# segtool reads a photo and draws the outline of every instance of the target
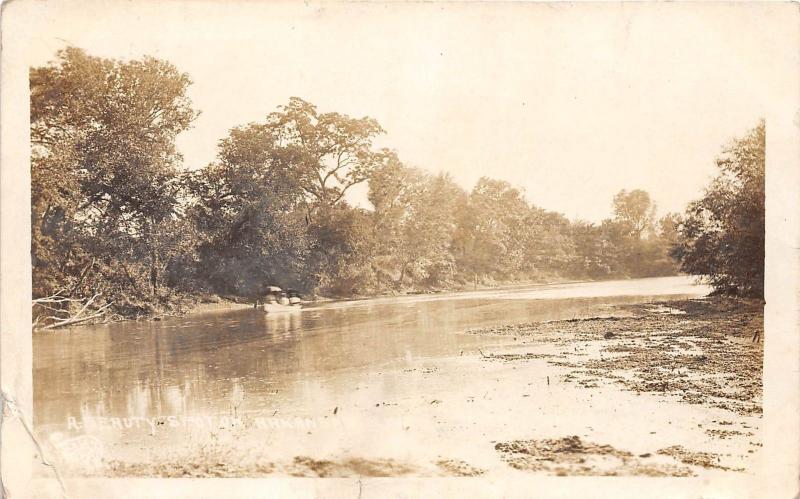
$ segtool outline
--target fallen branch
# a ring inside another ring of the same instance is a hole
[[[35,299],[34,298],[33,303],[37,304],[52,303],[58,303],[79,302],[83,300],[75,298],[56,297],[56,295],[52,296],[43,298]]]
[[[87,322],[105,316],[107,310],[114,302],[109,302],[102,306],[96,309],[91,308],[102,293],[96,293],[87,299],[83,298],[74,298],[64,295],[64,290],[60,290],[49,296],[32,300],[33,306],[49,311],[52,315],[45,317],[41,315],[37,316],[33,323],[34,328],[40,327],[41,322],[51,322],[40,329],[52,329],[65,326]],[[71,312],[68,305],[73,303],[82,303],[81,308],[75,313]]]
[[[55,303],[59,303],[80,302],[84,300],[78,298],[70,298],[64,295],[65,289],[60,289],[55,292],[49,296],[38,298],[32,300],[34,304]]]
[[[44,329],[51,329],[81,323],[104,316],[105,314],[105,310],[109,308],[114,302],[109,302],[98,309],[92,314],[84,317],[80,317],[88,304],[84,306],[79,313],[74,316],[67,319],[61,320],[55,317],[48,317],[58,321],[43,328]]]
[[[95,293],[92,297],[87,300],[87,301],[74,317],[78,317],[83,314],[86,309],[93,303],[96,298],[100,296],[100,293]]]

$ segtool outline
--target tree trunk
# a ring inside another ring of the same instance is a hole
[[[158,282],[158,266],[159,262],[158,258],[158,254],[154,247],[151,250],[151,258],[150,281],[152,290],[152,294],[155,296],[157,294]]]
[[[411,261],[404,263],[401,269],[401,273],[399,278],[397,284],[398,289],[401,289],[406,272],[406,270],[408,266],[411,262],[409,262]]]

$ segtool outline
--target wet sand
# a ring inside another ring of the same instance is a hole
[[[417,358],[410,362],[343,369],[323,379],[307,379],[268,413],[241,411],[234,397],[226,417],[188,422],[160,420],[137,427],[108,428],[103,431],[123,433],[123,438],[103,439],[102,431],[64,441],[50,436],[45,448],[65,475],[95,476],[230,477],[285,476],[322,477],[394,476],[507,476],[511,474],[709,477],[750,472],[760,451],[762,343],[751,342],[754,331],[763,331],[762,304],[736,300],[705,299],[608,307],[604,313],[586,319],[498,325],[458,333],[487,339],[485,344],[446,358]]]

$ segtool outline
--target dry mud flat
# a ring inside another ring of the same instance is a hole
[[[610,382],[630,392],[660,394],[683,403],[723,409],[733,414],[730,419],[714,420],[703,429],[712,439],[738,439],[752,447],[745,452],[752,454],[761,445],[756,426],[736,417],[759,418],[762,410],[763,332],[763,304],[759,301],[713,298],[615,307],[608,316],[548,322],[507,325],[468,331],[472,334],[509,335],[522,344],[511,353],[481,353],[485,361],[515,363],[533,359],[546,359],[551,365],[565,367],[568,371],[560,380],[591,389]],[[731,467],[720,463],[720,455],[710,452],[688,450],[682,445],[672,445],[636,456],[627,451],[583,441],[577,435],[558,439],[502,442],[495,447],[509,465],[517,469],[561,475],[651,475],[692,476],[692,469],[682,465],[727,471],[744,471],[743,467]]]
[[[546,357],[551,364],[570,368],[572,372],[564,379],[589,387],[602,378],[612,380],[632,391],[675,395],[690,404],[705,404],[726,409],[742,415],[761,414],[763,343],[753,339],[763,337],[763,303],[749,300],[703,299],[614,307],[619,315],[537,323],[511,325],[467,331],[472,334],[511,335],[527,344],[543,343],[562,347],[553,353],[528,352],[484,355],[489,360],[511,361]]]

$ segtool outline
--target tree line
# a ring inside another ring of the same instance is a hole
[[[528,280],[587,279],[672,275],[679,271],[675,256],[684,260],[684,270],[699,273],[705,263],[697,256],[700,246],[679,245],[703,231],[701,203],[685,219],[673,213],[656,220],[654,203],[644,190],[622,191],[613,199],[614,216],[598,224],[576,221],[528,203],[522,191],[503,181],[484,177],[468,192],[446,174],[436,175],[404,164],[396,151],[374,146],[374,139],[385,132],[374,119],[318,110],[313,104],[294,97],[258,122],[235,127],[218,144],[216,160],[200,169],[186,167],[174,141],[199,115],[186,94],[192,79],[167,62],[149,57],[130,61],[96,58],[76,48],[61,50],[54,62],[30,70],[33,292],[40,324],[54,325],[90,320],[102,306],[121,317],[148,315],[184,305],[207,293],[248,299],[262,293],[266,284],[298,289],[306,294],[349,297],[394,292],[419,291]],[[371,210],[349,205],[346,194],[353,186],[366,183]]]

